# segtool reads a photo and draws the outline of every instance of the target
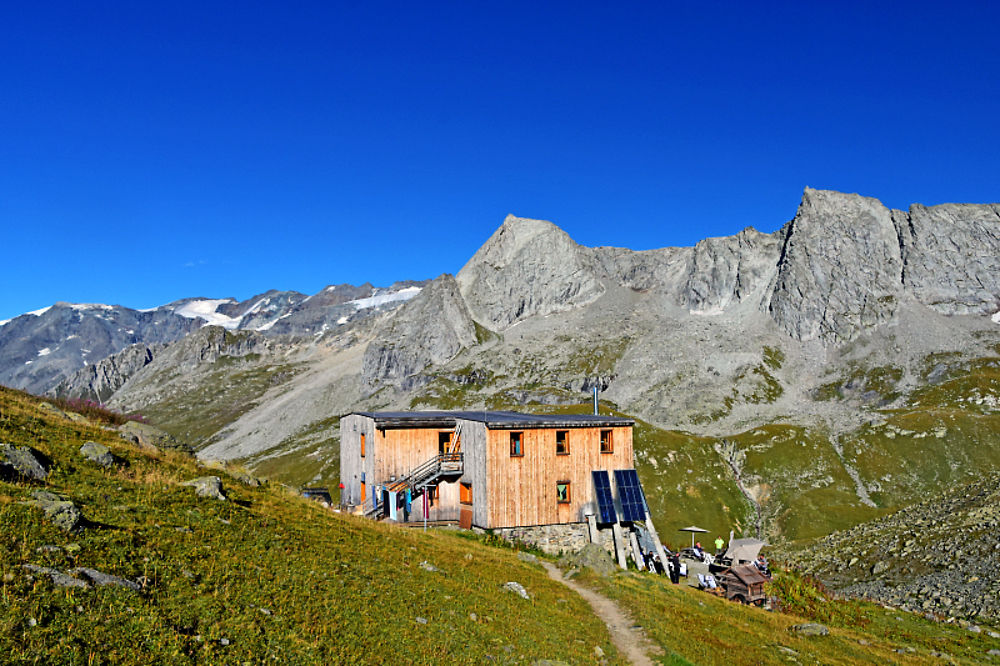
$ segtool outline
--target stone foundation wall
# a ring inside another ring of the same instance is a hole
[[[523,543],[537,548],[547,554],[557,555],[567,552],[576,552],[590,541],[587,523],[574,523],[510,528],[500,528],[493,530],[493,533],[508,541]],[[614,544],[613,533],[611,529],[598,529],[598,543],[607,550],[614,555]]]

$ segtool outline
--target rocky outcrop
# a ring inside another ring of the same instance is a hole
[[[787,226],[773,291],[764,306],[773,319],[793,338],[804,341],[820,338],[826,344],[835,344],[853,339],[863,330],[888,322],[895,313],[902,290],[902,265],[896,228],[889,210],[876,199],[806,188],[796,217]]]
[[[33,499],[23,503],[36,507],[42,510],[46,518],[53,524],[63,530],[69,532],[78,531],[84,527],[85,522],[80,511],[73,502],[57,494],[43,490],[37,490],[32,493]]]
[[[930,207],[915,204],[905,213],[893,210],[893,218],[897,228],[903,264],[902,277],[904,286],[919,302],[945,315],[990,314],[1000,311],[1000,205],[947,204]]]
[[[169,311],[157,310],[144,312],[119,306],[58,303],[50,307],[17,317],[0,327],[0,383],[35,393],[42,393],[89,364],[117,353],[129,346],[141,342],[150,345],[178,340],[202,326],[205,322],[179,316]]]
[[[679,304],[685,306],[694,314],[717,314],[755,294],[760,298],[759,292],[772,276],[781,248],[781,241],[777,235],[762,233],[748,227],[734,236],[706,239],[698,243],[690,254],[687,263],[686,279],[680,292]]]
[[[103,404],[131,377],[152,362],[154,355],[162,349],[162,345],[136,344],[78,371],[48,391],[47,395],[55,397],[66,397],[90,399]]]
[[[169,449],[176,450],[186,453],[193,453],[193,449],[188,443],[180,441],[172,435],[152,425],[129,420],[118,428],[122,437],[151,452],[155,452],[160,449]]]
[[[1000,475],[989,474],[979,480],[872,522],[830,535],[807,547],[783,553],[783,557],[805,572],[815,575],[836,590],[851,596],[868,598],[915,612],[995,622],[1000,621]]]
[[[79,450],[80,455],[85,459],[103,468],[107,469],[114,465],[116,461],[115,457],[106,446],[92,441],[87,441]]]
[[[416,297],[397,311],[366,349],[362,363],[362,384],[369,394],[385,383],[407,389],[415,384],[417,374],[430,365],[445,363],[465,348],[477,343],[476,328],[453,276],[446,274],[437,278]]]
[[[44,481],[48,475],[49,462],[47,457],[40,452],[30,447],[20,447],[5,443],[0,443],[0,479],[12,481],[26,480],[33,481]]]
[[[509,214],[500,227],[458,273],[457,280],[462,295],[476,320],[485,323],[491,328],[502,330],[527,317],[560,311],[592,301],[604,292],[590,251],[574,243],[567,234],[550,222],[516,217]]]
[[[200,497],[225,501],[227,499],[223,491],[221,480],[218,476],[207,476],[198,478],[182,483],[181,485],[193,487],[196,495]]]

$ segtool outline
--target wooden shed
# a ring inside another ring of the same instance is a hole
[[[341,418],[341,458],[342,504],[369,515],[383,515],[401,521],[458,521],[462,526],[488,529],[584,522],[598,512],[591,472],[633,469],[632,429],[634,420],[602,415],[536,415],[502,411],[428,411],[424,412],[357,412]]]
[[[769,579],[753,564],[742,564],[730,568],[719,577],[719,582],[725,592],[727,599],[746,604],[763,604],[766,598],[765,586]]]

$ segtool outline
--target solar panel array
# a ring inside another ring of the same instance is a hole
[[[600,523],[613,523],[617,522],[617,514],[614,505],[610,484],[610,480],[607,471],[595,470],[592,474],[600,516]]]
[[[644,507],[644,500],[635,468],[634,469],[614,470],[615,478],[622,509],[624,521],[638,522],[645,520],[646,515]]]

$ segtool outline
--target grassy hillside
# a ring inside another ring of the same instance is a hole
[[[722,665],[794,663],[838,664],[884,664],[991,663],[997,658],[988,652],[1000,648],[1000,639],[992,638],[986,630],[974,633],[960,625],[932,622],[923,617],[863,602],[829,598],[821,586],[792,574],[779,575],[768,591],[782,602],[787,612],[770,612],[750,606],[741,606],[687,586],[673,586],[664,578],[636,572],[603,579],[589,573],[582,574],[584,582],[622,604],[664,650],[663,664],[718,664]],[[803,636],[792,627],[809,622],[820,622],[830,630],[827,636]]]
[[[26,395],[0,388],[0,441],[36,448],[54,462],[45,484],[0,481],[0,571],[0,651],[9,663],[263,663],[430,662],[449,654],[457,661],[559,659],[583,663],[594,660],[595,645],[616,660],[609,635],[584,602],[509,550],[493,548],[448,532],[421,533],[335,514],[277,488],[251,488],[222,475],[230,501],[199,498],[182,481],[210,473],[182,455],[145,453],[97,426],[47,415]],[[42,487],[69,497],[96,526],[68,534],[48,523],[39,510],[19,503]],[[142,584],[139,592],[119,587],[56,588],[46,574],[29,574],[23,564],[66,570],[84,566]],[[105,471],[80,458],[76,451],[88,439],[104,443],[127,464]],[[508,581],[520,581],[532,597],[529,602],[501,587]]]
[[[52,461],[46,481],[0,480],[0,650],[7,663],[270,663],[293,664],[360,663],[531,663],[542,658],[580,664],[602,661],[622,664],[606,628],[577,595],[547,577],[542,568],[486,537],[446,530],[421,531],[390,526],[330,512],[277,486],[250,487],[223,471],[205,469],[183,454],[139,450],[96,422],[63,418],[26,394],[0,388],[0,441],[33,448]],[[601,579],[584,572],[581,580],[621,603],[662,649],[659,663],[733,664],[784,663],[791,659],[823,663],[929,663],[933,653],[945,653],[962,663],[979,663],[998,640],[863,603],[816,600],[819,593],[793,576],[774,590],[795,615],[741,607],[688,588],[675,587],[654,576],[632,572]],[[19,503],[43,488],[73,500],[90,526],[69,534],[49,523],[39,509]],[[85,566],[139,584],[140,590],[109,586],[86,589],[57,587],[47,574],[25,570],[25,563],[70,573]],[[229,500],[200,498],[182,481],[214,472],[221,475]],[[87,440],[106,443],[121,463],[105,471],[80,457],[77,449]],[[829,624],[831,636],[806,638],[789,631],[789,627],[813,618]],[[507,581],[521,582],[532,597],[528,601],[502,588]]]

